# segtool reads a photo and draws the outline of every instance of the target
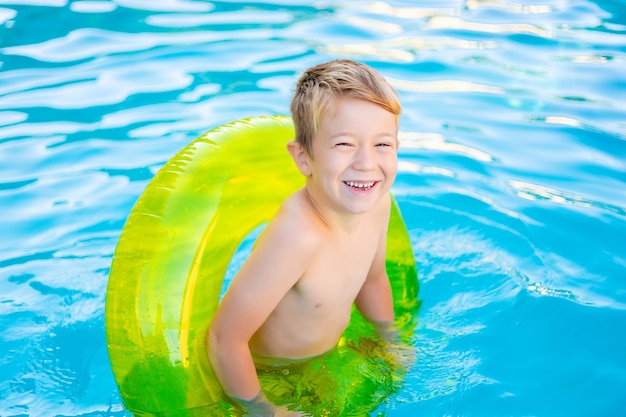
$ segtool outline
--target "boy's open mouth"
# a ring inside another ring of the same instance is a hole
[[[357,191],[366,191],[372,188],[373,188],[376,183],[376,181],[344,181],[344,185],[345,184],[349,187]]]

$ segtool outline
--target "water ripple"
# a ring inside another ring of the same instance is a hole
[[[481,162],[490,163],[494,158],[486,152],[473,148],[469,146],[457,143],[452,143],[446,140],[444,136],[439,134],[427,134],[419,132],[400,132],[399,137],[403,151],[419,152],[422,149],[436,150],[449,153],[463,155]]]
[[[626,209],[615,205],[602,202],[543,186],[517,181],[509,181],[509,183],[519,197],[531,200],[548,200],[553,203],[560,204],[569,205],[586,208],[598,208],[603,210],[607,210],[622,216],[626,216]]]
[[[294,17],[291,13],[271,11],[254,11],[244,12],[240,11],[236,13],[219,12],[207,14],[184,14],[180,13],[172,14],[160,14],[147,17],[146,23],[153,26],[171,28],[200,27],[208,25],[214,26],[231,25],[237,25],[238,30],[242,30],[241,25],[283,25],[288,24],[294,21]]]
[[[437,93],[451,92],[474,93],[504,94],[507,92],[500,87],[481,84],[458,80],[442,80],[426,82],[421,82],[395,79],[391,78],[390,82],[396,89],[416,93],[430,92]]]
[[[550,39],[554,38],[554,34],[550,31],[539,26],[525,23],[507,24],[497,24],[470,22],[459,18],[446,16],[436,16],[431,18],[425,28],[427,30],[461,30],[469,32],[482,32],[496,34],[513,34],[520,35],[527,34],[536,36],[542,38]]]
[[[73,1],[70,5],[70,10],[77,13],[103,13],[110,12],[116,9],[117,5],[111,2],[107,1]]]

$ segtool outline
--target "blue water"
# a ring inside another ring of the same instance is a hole
[[[103,315],[105,290],[112,254],[129,210],[154,174],[178,149],[209,128],[250,115],[288,114],[288,103],[297,75],[309,65],[343,56],[369,63],[390,79],[402,99],[400,170],[394,190],[408,226],[420,274],[420,307],[414,341],[418,356],[400,392],[386,400],[375,416],[625,416],[626,404],[626,3],[622,0],[455,1],[311,2],[293,0],[238,2],[120,0],[104,1],[23,0],[0,3],[0,416],[127,416],[111,373],[106,350]]]

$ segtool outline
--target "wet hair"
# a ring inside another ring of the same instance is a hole
[[[312,156],[312,141],[319,129],[322,118],[326,115],[334,113],[337,100],[344,97],[361,99],[377,105],[393,114],[398,118],[401,112],[401,107],[397,94],[385,78],[372,68],[364,64],[349,60],[336,60],[314,66],[306,70],[297,82],[296,89],[290,105],[296,136],[296,141],[301,144],[308,154]]]

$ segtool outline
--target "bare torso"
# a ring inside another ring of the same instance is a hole
[[[364,283],[379,245],[379,236],[385,229],[386,217],[380,213],[385,210],[385,201],[380,209],[362,215],[349,234],[334,231],[314,225],[306,232],[316,231],[320,234],[320,246],[310,263],[311,268],[306,271],[285,295],[268,318],[250,340],[249,347],[254,354],[270,357],[299,359],[319,355],[335,347],[342,334],[349,322],[353,304]],[[303,228],[307,228],[307,222],[320,222],[315,212],[302,201],[302,196],[296,197],[294,201],[287,201],[286,214],[302,216]]]

